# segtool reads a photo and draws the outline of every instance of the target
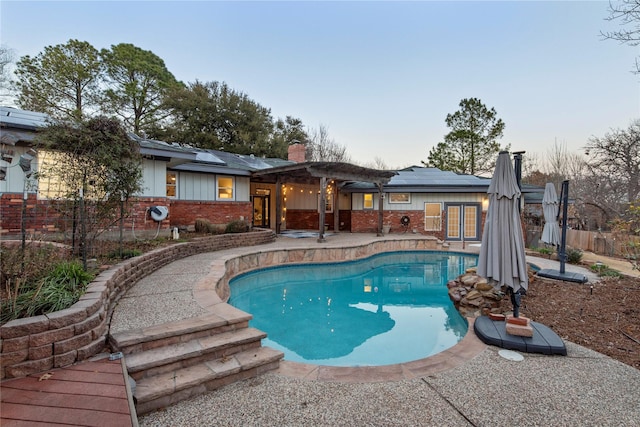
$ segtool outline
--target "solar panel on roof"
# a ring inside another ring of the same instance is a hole
[[[197,152],[196,154],[196,158],[195,160],[199,162],[210,163],[221,164],[225,164],[225,162],[218,157],[213,154],[209,152]]]

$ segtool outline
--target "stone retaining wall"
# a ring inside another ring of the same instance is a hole
[[[118,299],[139,280],[161,267],[179,259],[200,253],[210,252],[238,247],[270,243],[275,241],[275,234],[271,229],[246,233],[217,235],[161,248],[122,262],[99,274],[89,285],[86,292],[77,303],[68,309],[44,315],[10,321],[0,327],[0,379],[20,377],[54,368],[66,366],[85,360],[105,349],[109,320]]]

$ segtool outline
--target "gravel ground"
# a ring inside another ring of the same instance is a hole
[[[208,313],[193,299],[193,285],[210,272],[210,264],[218,255],[214,253],[203,253],[179,260],[159,269],[152,274],[140,280],[120,299],[113,313],[110,325],[110,333],[115,333],[140,328],[202,315]]]
[[[567,343],[569,357],[524,354],[524,361],[516,362],[499,357],[497,347],[491,347],[460,368],[423,378],[395,382],[351,384],[310,381],[269,373],[258,378],[239,382],[141,417],[140,426],[415,426],[478,426],[501,425],[542,426],[640,426],[640,371],[572,343]]]

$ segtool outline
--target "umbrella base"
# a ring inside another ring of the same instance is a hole
[[[507,349],[530,353],[538,353],[552,355],[567,355],[567,351],[563,340],[552,330],[544,325],[537,322],[531,321],[530,326],[534,329],[533,337],[527,337],[508,334],[506,328],[507,322],[503,321],[494,321],[486,316],[480,316],[474,320],[474,331],[480,340],[489,345],[493,345]]]
[[[557,270],[549,269],[541,269],[535,274],[538,276],[558,280],[580,283],[586,283],[588,279],[585,275],[579,273],[575,273],[569,272],[561,273]]]

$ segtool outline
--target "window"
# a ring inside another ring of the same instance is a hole
[[[389,203],[410,203],[410,193],[388,193],[389,195]]]
[[[166,175],[166,196],[175,198],[177,195],[177,173],[175,172],[167,172]]]
[[[217,198],[225,200],[232,200],[234,196],[233,192],[234,188],[234,182],[233,178],[229,177],[218,177],[217,182]]]
[[[373,209],[373,193],[366,193],[362,196],[364,197],[363,204],[363,209]]]
[[[441,203],[425,203],[425,231],[441,231]]]
[[[333,211],[333,195],[328,193],[325,197],[325,212],[328,213],[332,213]],[[320,210],[320,194],[318,194],[318,213]]]
[[[326,197],[325,202],[325,212],[328,213],[332,213],[333,211],[333,196],[330,194]]]

